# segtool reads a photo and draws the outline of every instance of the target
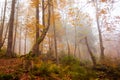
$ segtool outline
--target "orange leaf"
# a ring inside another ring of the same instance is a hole
[[[101,0],[101,2],[106,2],[106,0]]]

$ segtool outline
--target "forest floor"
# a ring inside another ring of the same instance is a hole
[[[0,58],[0,80],[120,80],[120,65],[115,65],[115,62],[113,62],[106,60],[108,62],[105,62],[103,66],[103,64],[100,64],[95,67],[89,65],[87,64],[92,64],[88,62],[80,62],[72,57],[69,57],[65,56],[60,59],[60,62],[58,66],[55,62],[55,58],[54,60],[53,57],[47,57],[44,55],[41,56],[37,57],[26,56],[28,57],[7,58]]]
[[[1,58],[3,59],[0,59],[0,72],[3,73],[11,73],[15,72],[19,65],[22,64],[22,60],[19,58],[7,58],[9,59],[5,58]]]

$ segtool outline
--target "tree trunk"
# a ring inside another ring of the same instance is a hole
[[[79,59],[80,61],[81,57],[81,53],[80,49],[80,45],[79,43],[78,47]]]
[[[76,40],[77,42],[77,34],[76,25],[75,28],[75,41],[74,52],[74,57],[76,57],[76,54],[77,44]]]
[[[68,41],[67,42],[68,52],[68,56],[70,56],[70,45]]]
[[[51,40],[51,38],[49,36],[49,54],[53,53],[52,52],[51,48],[52,49],[51,43],[52,45]]]
[[[21,40],[22,28],[23,27],[19,26],[20,28],[19,40],[19,55],[21,55]]]
[[[27,42],[26,44],[27,40],[27,27],[25,30],[25,39],[24,50],[24,55],[26,54],[26,50],[27,46],[26,48]]]
[[[14,40],[13,45],[13,52],[15,53],[16,40],[17,31],[18,23],[18,15],[19,7],[19,3],[18,1],[16,12],[16,23],[14,35],[14,38],[13,42]]]
[[[67,52],[69,57],[70,56],[70,45],[69,45],[68,37],[67,37],[67,29],[66,29],[66,25],[65,25],[65,37],[66,37],[66,43],[67,43],[67,51],[69,51]],[[64,23],[65,24],[65,23]]]
[[[1,44],[0,45],[0,50],[4,44],[4,43],[6,39],[9,26],[9,23],[6,28],[5,35],[5,37],[3,39]]]
[[[43,0],[42,0],[42,25],[45,26],[45,6],[44,3],[45,5],[45,1]],[[41,53],[43,53],[43,43],[41,43],[40,47],[41,45]]]
[[[89,44],[86,36],[85,38],[85,42],[89,53],[92,60],[94,66],[96,66],[96,61],[95,57],[92,52],[89,46]]]
[[[104,49],[102,36],[101,29],[99,24],[99,20],[98,9],[98,5],[96,0],[95,1],[96,13],[97,26],[99,35],[100,46],[101,54],[100,59],[101,61],[104,60]]]
[[[37,56],[39,53],[39,43],[38,45],[37,41],[39,37],[39,0],[37,0],[37,4],[38,3],[36,7],[36,49],[33,50],[35,50],[34,52]]]
[[[50,11],[50,0],[48,0],[48,19],[47,23],[48,21],[47,27],[46,25],[41,34],[41,37],[40,35],[36,42],[33,46],[32,51],[28,52],[33,54],[36,55],[34,51],[35,51],[36,47],[36,45],[38,45],[39,43],[39,46],[44,39],[46,35],[46,33],[47,33],[50,26],[50,14],[51,16]]]
[[[4,10],[3,15],[3,17],[0,29],[0,51],[4,43],[3,42],[3,33],[5,21],[6,12],[7,0],[5,0]]]
[[[53,26],[54,38],[54,43],[55,51],[56,59],[56,63],[59,64],[58,53],[57,49],[57,45],[56,32],[55,20],[54,15],[55,17],[54,12],[54,7],[52,6],[52,10],[53,20]],[[52,0],[52,4],[53,6],[53,0]]]
[[[11,57],[12,57],[12,53],[13,53],[12,49],[13,39],[13,32],[14,24],[14,20],[15,6],[15,0],[12,0],[11,10],[9,22],[10,22],[9,29],[8,37],[8,41],[7,45],[8,43],[7,47],[6,56]]]

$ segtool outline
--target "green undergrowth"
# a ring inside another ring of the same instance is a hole
[[[0,80],[20,80],[25,78],[23,77],[26,77],[25,79],[30,80],[120,80],[120,66],[118,62],[116,62],[116,63],[109,60],[105,60],[104,63],[100,63],[95,66],[88,65],[90,64],[89,61],[83,61],[81,62],[77,59],[72,56],[69,56],[65,55],[59,58],[59,65],[57,65],[52,57],[44,55],[42,55],[38,57],[34,56],[34,57],[30,55],[26,55],[26,56],[21,59],[23,59],[23,63],[22,64],[18,66],[18,68],[14,73],[10,74],[0,74]],[[27,74],[27,77],[26,76]]]
[[[89,65],[89,61],[87,62],[88,61],[83,61],[81,62],[72,56],[68,56],[64,55],[65,56],[60,57],[59,65],[55,64],[55,62],[51,60],[46,60],[42,61],[42,60],[36,57],[33,59],[32,60],[34,61],[34,65],[30,71],[29,72],[30,77],[31,75],[31,79],[36,79],[36,77],[41,77],[45,79],[46,80],[102,80],[100,79],[107,80],[119,80],[120,78],[120,66],[118,65],[114,65],[115,63],[112,64],[111,61],[107,60],[105,60],[110,62],[105,62],[103,65],[102,63],[98,65],[94,66],[87,66]]]
[[[13,74],[6,74],[0,73],[0,80],[19,80],[21,79],[17,76],[19,75]]]
[[[96,79],[97,77],[97,76],[96,72],[87,67],[84,66],[84,64],[83,62],[81,66],[80,61],[71,56],[65,56],[61,58],[60,59],[59,65],[55,64],[52,60],[43,61],[35,59],[37,58],[33,59],[34,60],[34,64],[33,68],[29,71],[29,73],[31,77],[31,79],[36,79],[36,77],[41,77],[45,79],[46,80],[89,80]]]
[[[4,57],[6,52],[6,49],[1,49],[0,52],[0,58]]]

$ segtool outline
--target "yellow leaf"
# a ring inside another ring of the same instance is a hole
[[[39,24],[39,28],[42,29],[46,28],[42,25],[40,24]]]
[[[106,14],[106,12],[103,8],[100,13],[102,14]]]
[[[84,24],[79,24],[80,27],[84,26],[82,25]]]

